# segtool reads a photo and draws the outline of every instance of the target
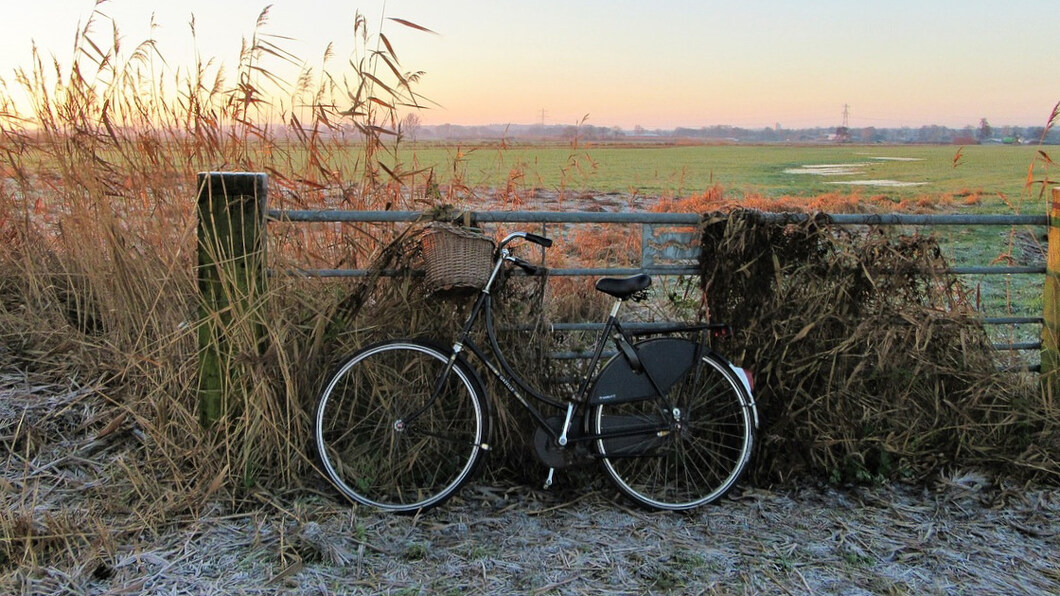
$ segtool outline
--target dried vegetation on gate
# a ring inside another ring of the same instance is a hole
[[[702,239],[702,282],[711,316],[735,325],[734,356],[756,372],[758,398],[765,420],[764,441],[755,466],[758,479],[779,480],[806,472],[839,481],[863,481],[875,478],[925,479],[953,466],[990,469],[1024,478],[1060,479],[1060,412],[1033,375],[999,372],[995,353],[963,286],[945,271],[946,263],[934,237],[898,235],[874,227],[851,231],[828,225],[825,214],[813,215],[802,224],[764,224],[754,211],[708,214]]]

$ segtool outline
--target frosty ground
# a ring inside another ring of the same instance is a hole
[[[145,521],[144,512],[120,503],[137,489],[122,472],[150,447],[132,428],[105,433],[88,422],[97,416],[91,389],[61,391],[8,376],[0,379],[0,433],[6,449],[0,481],[0,593],[155,594],[387,593],[396,594],[640,594],[648,592],[703,593],[947,593],[1060,593],[1060,488],[1010,485],[971,471],[954,471],[923,485],[742,487],[729,498],[689,514],[653,513],[629,508],[592,470],[569,474],[550,492],[496,477],[478,480],[440,508],[417,516],[392,516],[346,504],[323,483],[298,490],[264,487],[237,498],[220,494],[199,510],[159,521]]]

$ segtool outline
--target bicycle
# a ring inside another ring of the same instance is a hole
[[[594,346],[590,362],[572,397],[563,399],[537,392],[508,364],[494,330],[491,289],[508,270],[518,266],[528,275],[543,275],[547,269],[514,256],[507,246],[517,238],[548,249],[551,239],[518,231],[502,240],[492,255],[492,270],[450,348],[427,339],[393,339],[364,347],[345,360],[325,385],[315,415],[315,438],[318,455],[331,482],[349,500],[392,512],[411,513],[437,506],[458,491],[479,469],[491,447],[493,409],[481,378],[465,355],[470,352],[530,414],[536,424],[534,439],[536,456],[549,468],[544,488],[552,485],[556,469],[598,459],[619,491],[639,505],[656,510],[685,510],[716,501],[734,487],[750,459],[758,418],[749,374],[707,346],[704,336],[728,329],[719,323],[684,325],[639,332],[624,329],[617,316],[622,303],[644,299],[652,279],[647,275],[598,279],[596,289],[616,299]],[[490,355],[469,337],[480,318],[484,320]],[[617,349],[595,375],[610,337]],[[555,409],[557,415],[547,416],[533,402]],[[692,333],[697,338],[676,337],[683,333]]]

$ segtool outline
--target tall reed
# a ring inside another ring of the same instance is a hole
[[[354,15],[354,51],[349,60],[336,60],[330,46],[315,69],[282,47],[285,39],[271,32],[266,8],[254,24],[229,75],[223,63],[199,56],[188,66],[168,65],[151,38],[126,51],[116,25],[97,9],[75,35],[74,52],[67,66],[34,50],[32,63],[0,87],[0,341],[2,363],[62,379],[103,380],[116,416],[126,412],[149,440],[142,475],[157,481],[135,491],[159,515],[192,507],[220,489],[258,484],[293,487],[309,476],[308,408],[321,372],[324,322],[344,296],[343,288],[282,277],[273,278],[258,309],[235,313],[225,331],[239,381],[229,389],[230,414],[208,430],[198,426],[195,369],[198,325],[195,279],[195,182],[198,171],[266,171],[270,177],[269,203],[275,207],[409,207],[410,195],[401,191],[411,173],[395,169],[402,114],[425,103],[414,87],[422,73],[404,70],[387,35],[371,31],[363,14]],[[272,267],[362,265],[393,229],[335,226],[307,231],[278,225],[270,229]],[[292,64],[300,69],[295,81],[283,80],[274,72]],[[390,18],[385,25],[427,30],[409,21]],[[167,496],[175,485],[183,495],[179,500]],[[265,343],[254,333],[258,324],[264,329]],[[18,94],[29,97],[28,103],[15,105]]]

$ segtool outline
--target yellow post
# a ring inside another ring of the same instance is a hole
[[[1043,316],[1044,322],[1042,340],[1041,369],[1042,380],[1046,390],[1056,393],[1053,388],[1060,384],[1060,187],[1053,187],[1052,198],[1049,214],[1047,265],[1043,294]]]

